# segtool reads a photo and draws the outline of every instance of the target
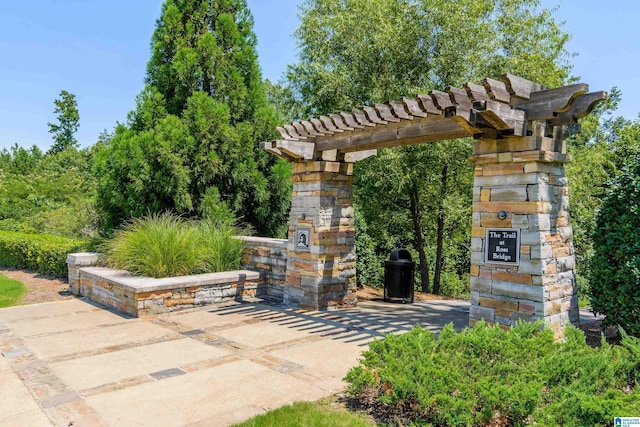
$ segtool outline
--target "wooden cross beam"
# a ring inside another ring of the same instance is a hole
[[[370,156],[378,149],[467,137],[494,139],[509,136],[520,136],[529,135],[540,130],[573,125],[581,118],[589,114],[597,104],[608,97],[605,91],[588,93],[588,85],[583,83],[548,89],[539,84],[511,74],[504,74],[499,81],[487,77],[481,84],[466,83],[462,89],[449,87],[446,91],[436,91],[374,105],[286,124],[276,128],[282,139],[262,143],[260,147],[291,162],[308,161],[322,159],[335,161],[354,162]]]

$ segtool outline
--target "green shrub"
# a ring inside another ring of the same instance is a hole
[[[440,295],[448,297],[464,299],[468,299],[470,295],[470,280],[468,274],[461,278],[459,275],[453,272],[449,272],[443,271],[441,278],[441,284]]]
[[[239,268],[243,255],[244,247],[244,242],[236,237],[245,234],[245,231],[233,226],[224,220],[223,222],[210,220],[201,220],[198,226],[199,238],[203,247],[205,269],[208,271],[226,271],[235,270]]]
[[[373,287],[382,287],[384,284],[384,279],[383,260],[375,254],[375,243],[372,238],[368,233],[366,222],[360,213],[356,208],[355,215],[355,249],[357,258],[356,265],[356,276],[359,284],[364,284]]]
[[[189,221],[165,212],[131,220],[115,233],[114,238],[103,243],[102,249],[106,263],[111,267],[126,270],[134,274],[158,278],[164,277],[179,276],[209,272],[234,270],[239,268],[244,245],[241,240],[233,237],[239,230],[227,223],[208,220],[199,222]]]
[[[132,219],[116,232],[113,239],[106,241],[103,245],[104,256],[109,266],[129,271],[134,274],[158,278],[162,277],[190,275],[194,272],[204,271],[205,266],[202,260],[201,247],[198,243],[199,236],[196,229],[183,219],[167,213]]]
[[[590,294],[592,307],[595,312],[605,314],[605,325],[618,325],[633,335],[640,336],[640,153],[628,165],[612,185],[597,217],[597,226],[593,237],[595,252],[592,262],[592,276]]]
[[[640,413],[640,389],[637,385],[640,373],[640,341],[626,336],[621,346],[611,347],[605,343],[598,350],[588,346],[581,331],[569,326],[565,343],[556,343],[550,330],[541,328],[541,323],[519,323],[508,331],[479,322],[475,328],[468,328],[457,334],[449,324],[436,339],[433,333],[417,327],[403,335],[389,335],[382,341],[373,341],[360,364],[347,374],[348,392],[354,396],[380,402],[387,407],[381,413],[397,413],[399,424],[428,423],[439,426],[464,425],[527,425],[610,425],[615,415]]]
[[[67,269],[66,258],[69,253],[86,250],[87,245],[86,241],[41,234],[30,234],[6,231],[0,231],[0,265],[7,267],[32,270],[39,273],[62,277],[67,277]]]

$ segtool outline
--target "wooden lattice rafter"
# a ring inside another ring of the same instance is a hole
[[[383,148],[467,137],[496,139],[511,136],[523,136],[527,135],[548,136],[556,132],[565,135],[568,127],[575,127],[577,120],[589,114],[597,104],[607,98],[607,93],[603,91],[588,93],[588,85],[581,83],[550,89],[545,88],[539,84],[511,74],[504,74],[500,81],[488,78],[484,79],[481,85],[470,83],[465,84],[463,89],[449,88],[444,92],[431,90],[427,95],[420,94],[412,98],[407,97],[389,102],[287,124],[276,128],[282,139],[261,143],[261,148],[289,161],[308,161],[320,159],[331,161],[354,162],[375,154],[377,149]]]

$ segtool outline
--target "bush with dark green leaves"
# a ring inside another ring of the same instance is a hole
[[[640,413],[640,340],[624,335],[620,346],[611,346],[603,341],[600,349],[586,345],[584,334],[572,325],[566,329],[566,342],[555,342],[553,331],[541,328],[542,323],[518,323],[508,331],[480,322],[473,328],[467,328],[458,334],[451,325],[446,326],[437,338],[432,332],[416,327],[404,335],[389,335],[383,340],[373,342],[358,366],[347,373],[348,392],[357,399],[367,403],[378,402],[377,414],[389,414],[384,421],[396,425],[470,426],[493,425],[557,425],[586,426],[611,425],[615,415]]]
[[[0,266],[30,270],[59,277],[67,277],[67,266],[66,262],[67,254],[86,250],[89,244],[87,241],[42,234],[33,234],[5,231],[0,231]]]
[[[618,325],[634,336],[640,337],[640,152],[630,161],[623,171],[613,182],[603,205],[598,214],[597,225],[593,238],[595,251],[592,261],[591,304],[594,311],[605,315],[604,325]]]

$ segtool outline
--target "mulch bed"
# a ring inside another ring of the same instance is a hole
[[[26,286],[26,291],[17,304],[22,305],[54,301],[67,300],[73,298],[68,289],[68,284],[66,280],[33,272],[26,271],[10,268],[0,267],[0,273],[9,278],[22,282]]]

